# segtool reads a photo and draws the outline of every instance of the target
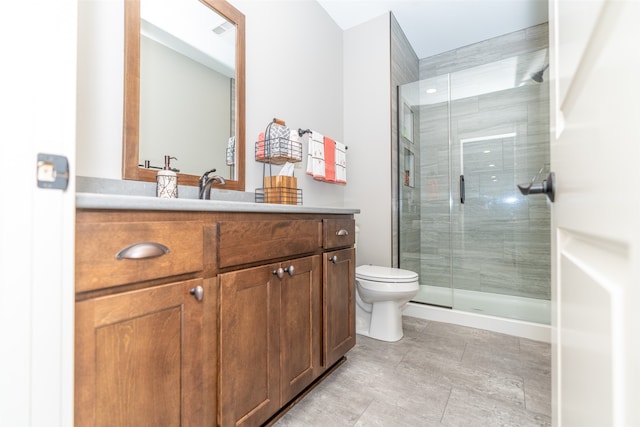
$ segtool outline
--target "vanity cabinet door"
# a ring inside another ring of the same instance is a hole
[[[240,270],[219,275],[220,285],[219,376],[219,410],[221,426],[259,426],[280,408],[280,343],[279,339],[280,299],[280,279],[273,273],[279,268],[279,264],[274,264]]]
[[[302,258],[290,262],[282,263],[284,274],[280,287],[281,292],[280,347],[281,369],[281,397],[283,405],[292,399],[314,380],[322,372],[321,347],[322,349],[321,322],[322,311],[321,302],[321,257],[317,255],[310,257]]]
[[[219,357],[220,418],[222,426],[260,426],[312,382],[322,372],[321,357],[321,257],[317,255],[281,263],[245,269],[219,275],[220,285],[220,306]]]
[[[213,383],[204,379],[214,374],[205,363],[214,357],[211,337],[205,336],[205,323],[215,321],[215,280],[194,279],[145,289],[89,299],[76,303],[75,382],[75,426],[197,426],[210,425],[214,420],[211,407],[214,400]],[[203,296],[199,302],[189,291],[202,286]]]
[[[356,343],[355,320],[355,249],[350,248],[326,253],[323,260],[323,315],[324,363],[325,367],[330,367],[350,350]]]

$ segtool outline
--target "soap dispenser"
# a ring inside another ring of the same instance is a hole
[[[162,198],[178,198],[177,179],[177,174],[170,168],[170,160],[173,159],[177,160],[177,158],[166,155],[164,157],[164,168],[157,172],[157,197]]]

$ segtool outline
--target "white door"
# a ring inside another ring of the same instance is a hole
[[[554,342],[553,379],[554,425],[566,427],[640,426],[640,47],[640,1],[601,0],[577,1],[552,0],[550,4],[552,119],[551,168],[555,171],[557,182],[556,200],[552,207],[552,256],[553,264]]]
[[[0,72],[0,404],[0,426],[73,426],[73,319],[74,297],[73,268],[75,189],[72,181],[66,190],[41,189],[36,184],[36,166],[38,153],[65,155],[74,174],[77,0],[0,1],[0,50],[2,57]]]

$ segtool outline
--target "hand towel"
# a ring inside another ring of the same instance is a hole
[[[287,157],[295,161],[302,161],[302,147],[300,143],[300,137],[297,130],[291,129],[288,143],[287,152]]]
[[[258,141],[256,145],[256,149],[255,158],[257,160],[263,160],[265,159],[264,148],[264,143],[265,145],[264,138],[264,132],[260,132],[258,137]]]
[[[336,177],[336,183],[346,184],[347,173],[346,168],[347,167],[346,160],[346,146],[342,143],[335,141],[336,171],[335,169]]]
[[[313,150],[313,145],[314,143],[311,137],[311,135],[310,134],[308,138],[307,149],[307,159],[306,174],[309,175],[313,175],[313,156],[312,158]]]
[[[312,131],[309,137],[309,146],[307,170],[307,174],[312,175],[315,179],[324,178],[325,174],[324,151],[324,136],[318,132]]]
[[[267,154],[273,157],[284,156],[286,155],[290,134],[290,127],[281,125],[274,123],[269,128],[268,142],[267,149]]]
[[[330,138],[325,136],[324,139],[324,155],[325,171],[324,180],[328,182],[336,182],[336,144],[334,140]]]
[[[226,151],[226,164],[230,166],[235,164],[235,136],[233,136],[229,138]]]

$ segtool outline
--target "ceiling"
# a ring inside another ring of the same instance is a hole
[[[341,28],[345,30],[370,20],[387,12],[392,11],[417,55],[420,59],[543,23],[548,21],[548,0],[317,0],[320,4]]]

